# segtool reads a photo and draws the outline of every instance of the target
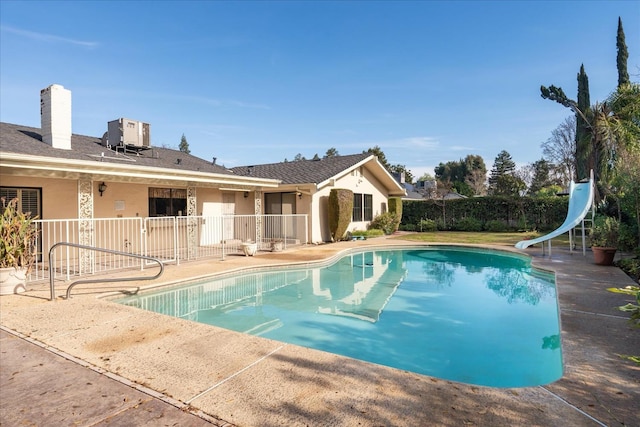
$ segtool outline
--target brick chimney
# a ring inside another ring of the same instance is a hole
[[[40,94],[41,100],[41,122],[42,140],[54,148],[71,150],[71,91],[58,84],[54,84],[42,90]]]

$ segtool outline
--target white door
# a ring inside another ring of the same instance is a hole
[[[222,227],[221,223],[222,219],[221,203],[211,202],[203,202],[203,223],[201,231],[200,242],[202,246],[212,245],[221,243],[222,237]]]

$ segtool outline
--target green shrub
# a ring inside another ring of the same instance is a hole
[[[420,220],[425,218],[437,221],[438,230],[447,230],[456,222],[464,218],[475,218],[483,223],[494,220],[498,220],[510,225],[516,226],[519,219],[524,217],[524,221],[521,225],[527,229],[544,230],[552,230],[552,224],[561,224],[566,218],[568,207],[568,197],[506,197],[490,196],[463,199],[403,201],[402,224],[419,224]]]
[[[619,237],[618,246],[621,250],[626,251],[632,251],[638,249],[640,246],[638,239],[638,234],[637,225],[632,226],[626,223],[622,222],[619,227]]]
[[[360,237],[360,236],[368,238],[375,237],[379,237],[384,235],[383,231],[379,229],[369,229],[367,230],[356,230],[351,233],[352,236],[356,237]]]
[[[509,230],[509,228],[507,224],[503,221],[499,220],[491,220],[486,222],[484,228],[486,231],[493,232],[505,232]]]
[[[430,232],[437,231],[437,225],[435,221],[428,219],[422,219],[418,225],[418,227],[419,231],[424,232]]]
[[[449,228],[445,222],[441,219],[438,219],[434,222],[436,222],[436,229],[439,231],[448,231],[449,229]]]
[[[369,225],[368,229],[377,229],[381,230],[386,234],[392,234],[397,228],[399,224],[399,219],[396,214],[390,212],[386,212],[377,216],[373,219]]]
[[[636,283],[640,283],[640,258],[636,257],[632,258],[623,258],[613,263],[620,268],[628,275],[636,281]]]
[[[397,197],[392,197],[388,199],[388,204],[389,212],[396,215],[398,219],[396,227],[394,231],[397,231],[402,218],[403,204],[402,199]]]
[[[353,191],[346,189],[331,189],[328,199],[328,222],[332,240],[335,241],[342,239],[346,232],[351,221],[353,210]]]
[[[475,232],[482,231],[482,223],[474,218],[465,218],[455,222],[454,226],[454,230],[460,231]]]
[[[416,231],[417,228],[415,224],[401,224],[399,227],[400,230],[405,231],[409,231],[411,232]]]

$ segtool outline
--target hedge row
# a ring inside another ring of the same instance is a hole
[[[495,231],[517,230],[531,230],[546,231],[555,229],[565,220],[568,209],[568,197],[549,197],[541,198],[492,196],[490,197],[444,200],[403,201],[403,214],[400,228],[405,230],[420,231],[426,223],[424,220],[433,221],[439,230],[479,231],[484,230]]]

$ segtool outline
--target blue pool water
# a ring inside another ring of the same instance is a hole
[[[120,303],[191,320],[440,378],[473,384],[497,387],[523,387],[549,383],[561,378],[562,370],[558,309],[553,275],[532,268],[527,257],[495,251],[446,247],[423,247],[412,249],[393,249],[362,252],[345,256],[333,264],[315,268],[268,269],[247,274],[225,276],[167,290],[119,299]]]

